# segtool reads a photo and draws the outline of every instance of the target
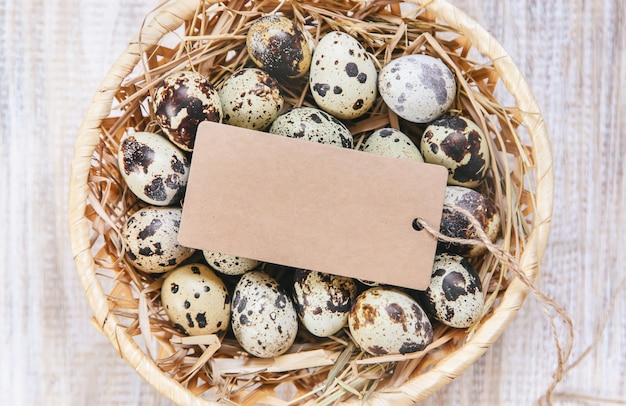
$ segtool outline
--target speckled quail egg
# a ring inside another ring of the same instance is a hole
[[[325,144],[336,145],[347,148],[352,148],[353,143],[353,139],[351,134],[344,124],[331,115],[319,109],[308,107],[301,107],[292,109],[278,117],[272,124],[269,129],[270,133],[289,137],[302,139]]]
[[[354,38],[348,34],[338,31],[334,31],[325,35],[319,42],[314,52],[310,70],[310,87],[314,100],[320,108],[340,119],[351,119],[359,117],[369,111],[377,96],[377,71],[374,64],[361,44]]]
[[[456,93],[456,81],[452,71],[439,59],[425,54],[417,54],[403,56],[395,59],[381,69],[378,78],[378,89],[383,99],[389,108],[399,116],[410,122],[425,123],[432,121],[444,113],[452,106]]]
[[[364,285],[370,287],[375,287],[380,286],[383,284],[378,282],[367,280],[361,279],[357,279],[358,281],[359,282]]]
[[[263,358],[269,358],[277,356],[287,351],[295,340],[298,328],[298,323],[296,311],[291,299],[275,279],[261,271],[253,271],[243,274],[236,286],[234,291],[231,320],[233,333],[241,346],[252,355]]]
[[[290,19],[276,14],[270,14],[256,20],[249,30],[246,39],[247,50],[250,57],[256,65],[278,79],[293,78],[301,77],[308,72],[311,61],[311,50],[309,44],[309,39],[304,31]]]
[[[358,346],[368,353],[374,355],[397,354],[405,354],[422,350],[433,341],[433,331],[431,323],[424,311],[417,302],[407,294],[395,288],[381,287],[376,287],[365,291],[358,296],[349,316],[348,323],[352,337]]]
[[[231,255],[205,250],[201,251],[205,259],[211,268],[222,274],[229,275],[241,275],[256,268],[259,264],[259,261],[253,259]]]
[[[199,263],[184,265],[170,272],[164,280],[161,289],[161,298],[163,307],[170,321],[183,333],[189,335],[221,334],[227,330],[229,324],[231,308],[231,300],[227,288],[219,277],[207,266]]]
[[[284,102],[279,89],[278,82],[265,72],[259,69],[247,68],[236,72],[225,80],[219,89],[218,94],[222,104],[223,118],[223,123],[240,127],[256,130],[265,130],[280,113]]]
[[[182,212],[181,207],[161,207],[150,206],[141,209],[131,215],[125,223],[121,232],[126,251],[126,256],[137,269],[152,273],[162,273],[175,268],[195,253],[195,249],[182,246],[178,244],[177,238]]]
[[[122,138],[118,152],[118,163],[122,177],[128,187],[139,199],[150,204],[161,206],[166,206],[178,203],[184,195],[188,179],[190,163],[186,155],[163,136],[148,132],[139,132],[128,134]]]
[[[485,177],[489,166],[489,150],[488,141],[481,129],[472,121],[462,116],[450,115],[445,115],[429,124],[421,139],[420,148],[426,162],[434,164],[442,165],[448,168],[448,184],[473,188],[479,185]]]
[[[185,151],[192,151],[194,145],[198,124],[203,121],[222,122],[222,108],[217,91],[207,78],[197,72],[189,71],[181,71],[170,74],[157,87],[154,98],[154,107],[157,121],[171,141]]]
[[[480,279],[476,271],[470,263],[460,255],[441,253],[435,257],[430,284],[426,290],[418,292],[418,296],[427,313],[434,316],[438,320],[447,325],[458,328],[468,328],[480,318],[484,305],[484,296]]]
[[[299,318],[306,329],[314,335],[320,337],[328,337],[340,331],[346,324],[351,307],[357,293],[357,287],[355,282],[352,278],[307,270],[299,269],[294,272],[294,298]]]
[[[361,146],[362,151],[396,158],[407,159],[418,162],[425,162],[417,146],[412,142],[410,138],[400,131],[392,128],[384,128],[375,131],[369,136]]]
[[[440,232],[449,237],[467,239],[480,239],[465,213],[460,212],[458,208],[468,211],[479,223],[491,242],[495,242],[499,232],[500,224],[500,218],[496,205],[488,198],[475,190],[460,186],[447,186],[444,199],[444,208],[440,225]],[[482,245],[473,245],[453,243],[439,241],[438,250],[470,257],[474,257],[482,254],[486,251],[486,247]]]

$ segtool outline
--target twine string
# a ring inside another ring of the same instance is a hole
[[[456,244],[479,246],[484,246],[495,258],[501,267],[511,271],[539,300],[548,319],[557,354],[557,366],[553,376],[553,380],[542,398],[549,404],[552,404],[552,395],[568,370],[566,364],[572,353],[574,336],[574,329],[572,320],[563,307],[536,287],[530,277],[525,273],[517,259],[508,251],[492,242],[480,223],[469,211],[461,207],[445,202],[443,210],[450,212],[456,212],[466,217],[477,238],[470,239],[453,237],[444,234],[427,223],[423,218],[417,217],[414,222],[414,229],[424,229],[439,241]],[[566,341],[562,342],[555,323],[555,316],[550,312],[549,307],[565,322],[567,333]]]

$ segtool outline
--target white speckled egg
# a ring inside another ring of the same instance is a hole
[[[225,80],[218,92],[220,100],[222,104],[223,120],[225,124],[256,130],[264,130],[271,124],[281,111],[284,101],[278,86],[278,82],[265,72],[259,69],[250,68],[239,70]]]
[[[368,112],[377,97],[377,72],[374,64],[361,44],[354,38],[348,34],[338,31],[334,31],[325,35],[319,42],[313,55],[310,71],[310,87],[314,100],[320,108],[340,119],[351,119],[359,117]]]
[[[425,312],[416,301],[407,294],[397,289],[385,287],[376,287],[365,291],[358,296],[349,316],[348,322],[351,334],[357,345],[371,355],[404,354],[423,350],[433,339],[433,331],[432,326]]]
[[[308,270],[299,269],[294,272],[294,297],[298,316],[307,330],[318,337],[328,337],[340,331],[346,324],[351,307],[357,293],[357,287],[355,281],[351,278]]]
[[[256,20],[249,30],[246,39],[247,50],[250,57],[256,65],[278,79],[295,78],[303,76],[308,72],[311,61],[311,51],[306,34],[294,22],[287,18],[276,14],[270,14]]]
[[[376,131],[369,136],[361,146],[362,151],[396,158],[412,160],[418,162],[425,162],[417,146],[412,142],[410,138],[400,131],[392,128],[383,128]]]
[[[178,203],[184,195],[188,179],[190,163],[186,155],[163,136],[147,132],[139,132],[126,135],[121,141],[118,153],[118,163],[122,177],[129,188],[138,198],[147,203],[159,206],[166,206]]]
[[[154,97],[154,107],[157,121],[172,142],[185,151],[192,151],[194,145],[198,124],[203,121],[222,122],[222,109],[217,90],[203,75],[192,71],[180,71],[167,76],[157,88]]]
[[[452,106],[456,93],[456,80],[449,68],[439,59],[428,55],[418,54],[402,56],[393,60],[380,71],[378,79],[378,89],[383,99],[389,108],[399,116],[410,122],[421,123],[430,122],[444,113]]]
[[[308,107],[295,108],[279,116],[272,124],[269,129],[269,133],[326,144],[335,145],[347,148],[352,148],[353,143],[353,139],[351,134],[344,124],[331,115],[321,110]]]
[[[425,291],[418,292],[419,299],[427,312],[446,325],[457,328],[468,328],[480,318],[484,305],[484,296],[480,279],[476,271],[470,263],[460,255],[443,253],[437,255],[434,262],[430,285]]]
[[[152,273],[162,273],[173,269],[195,253],[195,249],[182,246],[178,244],[177,237],[182,213],[182,209],[178,207],[157,207],[151,206],[140,209],[128,218],[121,231],[126,251],[126,256],[137,269]]]
[[[491,241],[495,243],[500,227],[500,218],[496,205],[488,198],[475,190],[460,186],[447,186],[444,199],[444,208],[440,225],[440,233],[450,237],[468,239],[480,239],[466,215],[460,212],[457,207],[467,211],[476,218]],[[438,250],[470,257],[474,257],[482,254],[486,251],[486,247],[478,245],[470,245],[444,242],[440,241],[438,245]]]
[[[241,275],[256,268],[259,264],[259,261],[253,259],[229,255],[217,252],[207,251],[209,250],[203,250],[203,255],[210,267],[220,273],[227,275]]]
[[[421,139],[420,148],[426,162],[445,166],[448,170],[448,184],[473,188],[479,185],[485,177],[489,166],[489,150],[488,141],[481,129],[472,121],[462,116],[450,115],[444,115],[430,124],[426,129]]]
[[[298,322],[295,308],[290,298],[276,280],[261,271],[251,271],[242,275],[234,290],[231,321],[233,332],[237,340],[246,351],[255,356],[263,358],[269,358],[277,356],[287,351],[295,340],[298,328]]]
[[[202,264],[188,264],[175,269],[170,272],[164,280],[161,289],[161,298],[163,307],[170,321],[182,332],[189,335],[219,334],[225,332],[229,325],[231,306],[230,296],[227,289],[221,279],[208,267]]]

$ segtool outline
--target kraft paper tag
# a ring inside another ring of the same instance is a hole
[[[413,226],[414,219],[420,217],[437,230],[440,223],[448,171],[444,167],[388,157],[204,121],[198,128],[179,233],[179,243],[185,246],[255,259],[262,261],[421,290],[428,288],[436,247],[436,239],[425,230],[417,231]]]

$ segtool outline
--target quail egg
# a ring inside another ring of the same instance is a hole
[[[384,128],[375,131],[364,142],[361,147],[362,151],[391,157],[411,160],[417,162],[425,162],[417,146],[412,142],[410,138],[400,131],[392,128]]]
[[[151,206],[140,209],[128,218],[121,231],[126,251],[126,256],[137,269],[152,273],[162,273],[175,268],[195,253],[195,249],[182,246],[178,244],[177,238],[182,212],[181,207],[157,207]]]
[[[154,97],[154,106],[157,121],[171,141],[185,151],[192,151],[199,123],[203,121],[222,122],[222,108],[218,93],[212,84],[201,74],[191,71],[180,71],[167,76],[157,88]]]
[[[225,80],[218,92],[222,104],[223,118],[223,123],[240,127],[256,130],[264,130],[271,124],[281,111],[284,101],[279,89],[278,82],[265,72],[259,69],[249,68],[239,70]]]
[[[340,331],[347,323],[348,316],[354,299],[356,298],[357,288],[355,281],[351,278],[308,270],[299,269],[294,272],[294,297],[299,318],[306,329],[317,337],[328,337]]]
[[[338,119],[321,110],[309,107],[295,108],[279,116],[272,124],[269,129],[270,133],[289,137],[302,139],[325,144],[335,145],[347,148],[352,148],[353,140],[351,133]]]
[[[229,324],[231,307],[231,300],[227,289],[221,279],[208,267],[202,264],[188,264],[177,268],[170,272],[163,281],[161,289],[161,300],[166,313],[170,321],[183,333],[189,335],[221,334],[227,330]]]
[[[475,190],[459,186],[447,186],[444,199],[444,208],[440,225],[440,232],[449,237],[467,239],[480,239],[467,216],[458,209],[459,208],[469,212],[479,223],[491,242],[495,242],[499,233],[500,219],[496,205],[488,198]],[[471,245],[439,241],[438,250],[470,257],[476,257],[486,252],[486,247],[482,245]]]
[[[165,206],[176,204],[181,200],[185,193],[190,167],[190,162],[186,155],[163,136],[148,132],[139,132],[128,134],[122,138],[118,152],[118,163],[122,177],[129,189],[141,200],[152,205]]]
[[[314,52],[310,72],[310,87],[314,100],[320,108],[340,119],[353,119],[364,115],[372,107],[377,95],[377,71],[374,64],[361,44],[354,38],[348,34],[338,31],[334,31],[325,35],[319,42]]]
[[[489,166],[489,152],[488,141],[481,129],[472,121],[464,117],[455,115],[444,115],[430,124],[426,129],[421,139],[420,148],[426,162],[434,164],[442,165],[448,168],[448,184],[469,187],[476,187],[484,180]]]
[[[388,354],[405,354],[423,350],[433,339],[433,331],[431,323],[424,311],[417,302],[406,293],[394,288],[382,287],[374,287],[360,294],[357,298],[350,312],[348,323],[352,337],[358,346],[369,354],[378,356]]]
[[[225,254],[206,250],[203,250],[203,256],[211,268],[225,275],[241,275],[256,268],[259,264],[259,261],[253,259]]]
[[[480,318],[484,305],[484,296],[480,279],[475,269],[466,259],[459,255],[443,253],[437,255],[434,262],[430,285],[425,291],[419,291],[418,296],[426,311],[444,324],[457,328],[468,328]]]
[[[275,279],[261,271],[251,271],[242,275],[234,290],[231,321],[233,333],[241,346],[252,355],[262,358],[269,358],[277,356],[287,351],[295,340],[298,328],[298,321],[296,311],[291,299]]]
[[[439,59],[425,54],[417,54],[403,56],[395,59],[381,69],[378,78],[378,89],[384,101],[391,110],[401,117],[408,121],[418,123],[427,123],[440,116],[452,106],[456,93],[456,81],[452,71]]]
[[[361,279],[357,279],[358,281],[359,282],[364,285],[369,287],[373,287],[382,286],[382,284],[378,282],[367,280]]]
[[[309,70],[311,59],[311,50],[309,44],[309,39],[303,30],[290,19],[276,14],[270,14],[256,20],[249,30],[246,39],[247,50],[250,57],[256,65],[278,79],[295,78],[305,75]]]

